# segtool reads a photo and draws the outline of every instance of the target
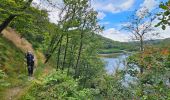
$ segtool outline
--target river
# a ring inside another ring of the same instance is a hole
[[[109,55],[102,54],[101,57],[102,61],[103,60],[105,64],[105,68],[108,73],[110,74],[114,73],[116,69],[120,69],[119,70],[126,68],[126,59],[128,56],[128,54],[122,53],[120,54],[107,54]]]
[[[107,54],[102,54],[100,55],[102,60],[103,60],[105,64],[105,68],[108,74],[114,74],[117,69],[120,70],[122,70],[126,68],[127,60],[128,56],[129,58],[130,52],[129,54],[127,53],[123,53],[119,54],[109,54],[105,55]],[[128,83],[134,83],[137,78],[133,77],[128,74],[125,74],[125,80],[121,83],[125,85],[123,86],[128,86]]]

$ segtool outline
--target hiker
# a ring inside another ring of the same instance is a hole
[[[26,54],[27,63],[28,71],[28,75],[31,76],[33,75],[34,61],[34,56],[31,51],[28,51]]]

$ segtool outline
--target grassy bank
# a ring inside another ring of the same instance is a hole
[[[105,54],[118,53],[123,53],[123,51],[119,49],[115,48],[111,48],[109,49],[100,49],[99,54]]]
[[[2,94],[1,93],[5,90],[9,88],[15,87],[17,86],[21,86],[24,84],[21,84],[27,80],[27,73],[26,64],[24,59],[25,57],[23,52],[14,45],[13,44],[13,43],[9,41],[2,37],[0,37],[0,70],[4,71],[5,77],[0,79],[2,80],[6,80],[2,82],[1,80],[0,84],[0,95],[2,98]]]

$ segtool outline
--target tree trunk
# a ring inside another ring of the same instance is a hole
[[[144,38],[140,37],[141,38],[140,41],[140,51],[143,52],[144,50],[144,45],[143,47],[144,43],[143,45],[143,39]]]
[[[144,37],[140,36],[140,46],[141,56],[142,64],[143,62],[143,55],[144,47],[143,44],[144,46],[143,42],[143,38]],[[143,66],[141,66],[140,69],[140,73],[143,74],[144,70]]]
[[[65,63],[67,53],[68,43],[69,41],[68,32],[66,38],[67,38],[66,41],[66,45],[65,50],[63,63],[62,70],[64,70],[65,65],[66,61]]]
[[[57,70],[59,68],[60,56],[61,51],[62,39],[61,39],[58,51],[57,64]]]
[[[51,57],[54,52],[57,48],[60,42],[62,41],[63,35],[59,38],[59,39],[56,45],[50,52],[50,54],[46,55],[46,59],[44,63],[47,63]]]
[[[4,22],[0,25],[0,33],[2,33],[2,32],[10,23],[17,15],[15,15],[11,14],[8,18],[6,18]]]
[[[74,44],[71,48],[71,50],[69,62],[68,66],[67,75],[68,75],[70,71],[70,67],[73,60],[73,56],[74,50],[73,52],[74,48]]]
[[[79,75],[78,74],[78,71],[77,71],[79,63],[82,50],[83,44],[83,32],[81,32],[81,35],[80,40],[81,38],[80,45],[78,55],[78,56],[75,68],[75,76]]]
[[[143,74],[144,70],[143,65],[140,69],[140,73]]]
[[[46,52],[45,51],[45,56],[47,59],[50,55],[50,54],[54,47],[57,41],[59,36],[56,37],[56,35],[53,39],[52,37],[52,40],[51,40]]]
[[[87,70],[86,71],[86,73],[85,78],[83,83],[83,87],[84,89],[88,78],[87,76],[88,74]],[[88,64],[86,65],[84,65],[84,69],[86,69],[88,69]]]

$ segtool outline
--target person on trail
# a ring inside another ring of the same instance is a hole
[[[26,54],[27,63],[28,71],[28,75],[31,76],[33,75],[34,61],[34,56],[31,51],[28,51]]]

